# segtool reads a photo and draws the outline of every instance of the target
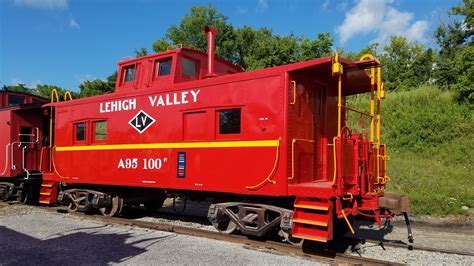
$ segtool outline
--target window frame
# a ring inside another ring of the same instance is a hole
[[[87,144],[88,136],[88,124],[89,124],[87,120],[80,120],[82,121],[77,121],[73,122],[73,133],[72,135],[74,144],[83,144],[81,145]],[[84,139],[82,140],[77,140],[77,125],[79,125],[80,124],[84,124]]]
[[[107,142],[108,138],[108,120],[106,119],[96,119],[91,121],[91,128],[92,134],[91,139],[92,143],[103,143]],[[97,123],[101,123],[99,122],[105,122],[105,139],[96,139],[96,133],[97,135],[96,127]]]
[[[242,137],[243,135],[243,127],[242,110],[243,110],[242,106],[234,106],[230,107],[215,109],[215,133],[216,139],[237,139]],[[239,133],[221,133],[220,130],[220,113],[226,111],[234,111],[232,110],[237,110],[241,113],[240,114]]]
[[[139,78],[139,64],[137,63],[131,63],[133,64],[128,64],[121,67],[121,71],[120,82],[121,86],[126,87],[134,86],[138,80]],[[130,81],[126,81],[127,73],[127,69],[132,68],[132,66],[135,70],[134,75],[134,79]]]
[[[172,76],[173,72],[173,67],[174,63],[173,56],[166,56],[168,57],[164,57],[153,60],[153,76],[152,80],[164,79],[169,78]],[[169,74],[165,75],[159,75],[158,70],[159,72],[159,63],[164,61],[168,61],[169,60],[171,62]]]
[[[24,95],[16,94],[8,94],[7,96],[8,106],[18,106],[26,103],[27,99],[28,98]],[[17,97],[17,99],[23,99],[22,103],[13,103],[12,105],[11,101],[11,97],[12,99],[13,97]]]
[[[192,57],[184,55],[182,55],[180,59],[180,64],[179,68],[180,74],[180,78],[184,80],[195,80],[199,79],[200,75],[200,60],[198,60]],[[195,63],[195,65],[196,75],[194,76],[184,74],[184,61],[185,59],[189,61],[191,61]]]

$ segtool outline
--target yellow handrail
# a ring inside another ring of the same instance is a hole
[[[292,84],[293,82],[293,98],[291,103],[290,101],[290,105],[294,105],[296,102],[296,81],[291,81]]]
[[[342,80],[343,68],[342,64],[339,63],[339,55],[340,54],[336,53],[333,63],[332,68],[332,73],[334,76],[338,76],[338,133],[338,138],[341,134],[341,127],[342,107]]]
[[[64,94],[64,101],[67,101],[69,97],[69,100],[72,100],[72,96],[70,92],[71,91],[66,91]]]
[[[191,44],[180,43],[178,44],[172,44],[168,46],[167,47],[167,51],[178,48],[187,48],[195,50],[197,50],[195,46]]]
[[[371,90],[370,95],[371,99],[370,100],[370,112],[371,116],[370,125],[370,141],[374,143],[374,127],[375,107],[375,101],[374,97],[375,85],[375,70],[372,66],[370,74],[371,82]],[[370,54],[364,54],[359,60],[359,61],[368,60],[375,60],[374,56]]]
[[[333,139],[333,143],[331,144],[327,144],[330,146],[332,145],[333,147],[333,159],[334,163],[333,176],[333,185],[337,184],[336,183],[337,173],[337,165],[336,158],[337,160],[336,153],[336,138],[338,137],[334,137]]]
[[[371,92],[370,111],[371,115],[370,132],[370,141],[374,144],[374,121],[375,123],[375,136],[376,158],[376,179],[378,180],[380,176],[380,162],[379,158],[380,154],[380,148],[381,140],[380,136],[381,124],[381,116],[380,112],[381,106],[381,99],[385,97],[384,87],[382,82],[381,75],[381,68],[379,65],[376,69],[377,82],[376,87],[376,97],[377,101],[375,106],[374,92],[375,88],[375,69],[371,67]],[[360,59],[360,61],[367,60],[375,60],[372,54],[364,54]],[[376,107],[376,113],[374,112]]]
[[[54,87],[51,92],[51,103],[56,102],[59,102],[59,99],[57,90]],[[56,98],[56,101],[55,100]]]
[[[296,142],[299,141],[303,141],[311,143],[312,143],[316,142],[314,140],[306,139],[295,138],[293,139],[292,140],[292,149],[291,158],[292,174],[289,178],[288,176],[288,180],[290,180],[294,179],[295,175],[294,154],[294,147]]]
[[[276,171],[279,160],[279,148],[281,140],[279,137],[278,144],[276,147],[276,154],[274,164],[272,169],[268,176],[261,182],[259,184],[252,186],[246,186],[245,188],[249,190],[256,190],[264,186],[265,184],[270,183],[275,184],[276,182],[276,181],[272,179]]]

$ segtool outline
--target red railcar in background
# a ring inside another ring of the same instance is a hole
[[[41,184],[41,174],[39,164],[44,138],[43,132],[50,132],[45,126],[45,121],[48,121],[49,115],[44,113],[42,106],[47,100],[31,94],[11,91],[0,91],[0,166],[0,199],[9,199],[14,198],[26,203],[31,203],[38,200],[39,185]]]
[[[85,211],[96,208],[107,216],[119,215],[124,205],[143,205],[150,209],[158,209],[169,195],[184,195],[191,198],[213,197],[215,202],[210,206],[208,216],[218,230],[227,234],[239,229],[245,235],[261,236],[278,231],[289,243],[304,240],[328,242],[347,230],[352,230],[351,219],[361,216],[371,217],[380,223],[381,217],[391,217],[394,212],[407,212],[409,205],[408,198],[383,192],[388,178],[386,172],[386,148],[380,141],[380,102],[384,95],[379,62],[369,55],[356,62],[335,56],[248,72],[220,58],[214,58],[214,36],[218,32],[207,26],[208,42],[208,54],[183,47],[165,52],[120,62],[118,66],[118,77],[115,93],[46,105],[55,121],[53,142],[46,148],[47,160],[42,165],[44,172],[40,203],[48,204],[60,201],[69,204],[69,209]],[[371,100],[370,112],[361,112],[346,105],[346,97],[367,92]],[[370,122],[358,132],[348,127],[349,111]]]

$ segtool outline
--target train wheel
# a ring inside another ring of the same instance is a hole
[[[113,195],[111,199],[109,204],[107,206],[100,208],[99,209],[102,214],[107,217],[111,217],[120,215],[121,212],[123,207],[123,198],[117,195]]]
[[[29,205],[33,204],[33,196],[34,198],[33,191],[33,187],[31,183],[26,183],[22,184],[24,185],[22,193],[20,197],[19,196],[19,200],[22,204]]]
[[[74,202],[70,202],[68,205],[68,211],[72,212],[76,212],[78,211],[78,207],[77,206]]]
[[[233,222],[230,218],[220,222],[216,225],[213,226],[221,233],[226,234],[230,234],[234,232],[237,228],[237,224]]]

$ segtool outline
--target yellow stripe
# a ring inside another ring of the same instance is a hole
[[[87,151],[110,150],[120,150],[143,149],[160,149],[183,148],[223,148],[246,147],[275,147],[279,145],[279,140],[263,140],[259,141],[234,141],[212,142],[192,142],[170,143],[159,143],[137,144],[125,144],[103,145],[77,146],[68,146],[56,147],[56,151]]]

